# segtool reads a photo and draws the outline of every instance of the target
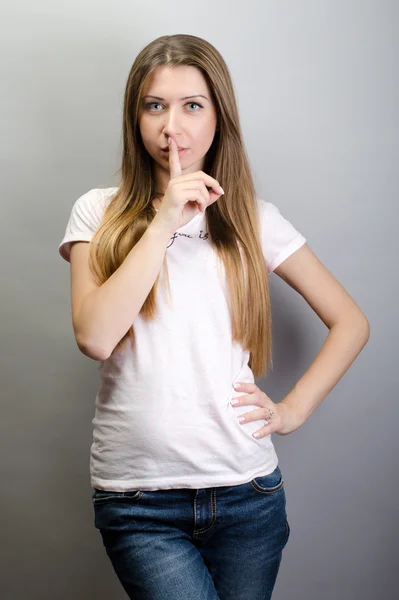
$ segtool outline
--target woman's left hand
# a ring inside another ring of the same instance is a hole
[[[234,406],[234,408],[245,405],[256,405],[261,408],[243,414],[239,417],[245,416],[243,423],[260,420],[266,420],[268,424],[252,434],[254,438],[259,439],[268,435],[274,432],[280,435],[286,435],[298,429],[304,422],[296,412],[282,401],[279,403],[274,403],[256,384],[247,382],[236,382],[240,384],[240,388],[233,387],[240,392],[246,392],[249,394],[233,399],[238,401]],[[257,432],[260,435],[256,436]]]

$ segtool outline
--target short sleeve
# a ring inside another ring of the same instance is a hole
[[[278,208],[270,202],[258,199],[258,203],[261,223],[261,240],[263,252],[267,265],[268,273],[272,272],[276,268],[286,259],[297,250],[306,243],[306,238],[285,218],[281,214]]]
[[[67,224],[64,236],[58,248],[60,256],[70,263],[70,256],[71,242],[76,241],[90,241],[101,222],[105,204],[104,198],[106,190],[98,189],[92,189],[77,199],[72,207],[68,223]]]

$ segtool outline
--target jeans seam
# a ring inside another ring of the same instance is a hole
[[[194,499],[194,525],[193,536],[206,532],[212,528],[215,525],[216,521],[216,490],[213,488],[211,491],[212,514],[212,519],[210,525],[209,525],[198,530],[197,531],[195,527],[196,521],[196,496]]]

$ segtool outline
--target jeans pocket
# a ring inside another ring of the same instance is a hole
[[[275,470],[271,473],[263,476],[256,477],[250,481],[251,486],[257,491],[261,493],[268,494],[273,494],[279,491],[283,486],[284,482],[280,468],[277,466]]]
[[[92,492],[92,501],[94,505],[98,505],[107,503],[112,502],[118,502],[122,501],[126,502],[132,500],[136,500],[142,496],[144,493],[140,490],[129,491],[125,492],[109,491],[101,490],[94,488]]]
[[[286,517],[285,522],[286,534],[286,538],[284,546],[285,548],[285,546],[288,542],[290,535],[291,529],[288,521]]]

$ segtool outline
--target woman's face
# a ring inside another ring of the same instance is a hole
[[[179,153],[182,170],[182,174],[192,173],[202,169],[206,155],[214,138],[217,122],[217,113],[206,81],[199,69],[192,66],[182,66],[172,67],[158,66],[147,80],[142,95],[139,114],[139,127],[144,145],[153,160],[152,165],[157,189],[164,193],[170,179],[169,168],[169,154],[161,149],[168,146],[168,137],[173,136],[178,146],[186,149],[183,153]]]

